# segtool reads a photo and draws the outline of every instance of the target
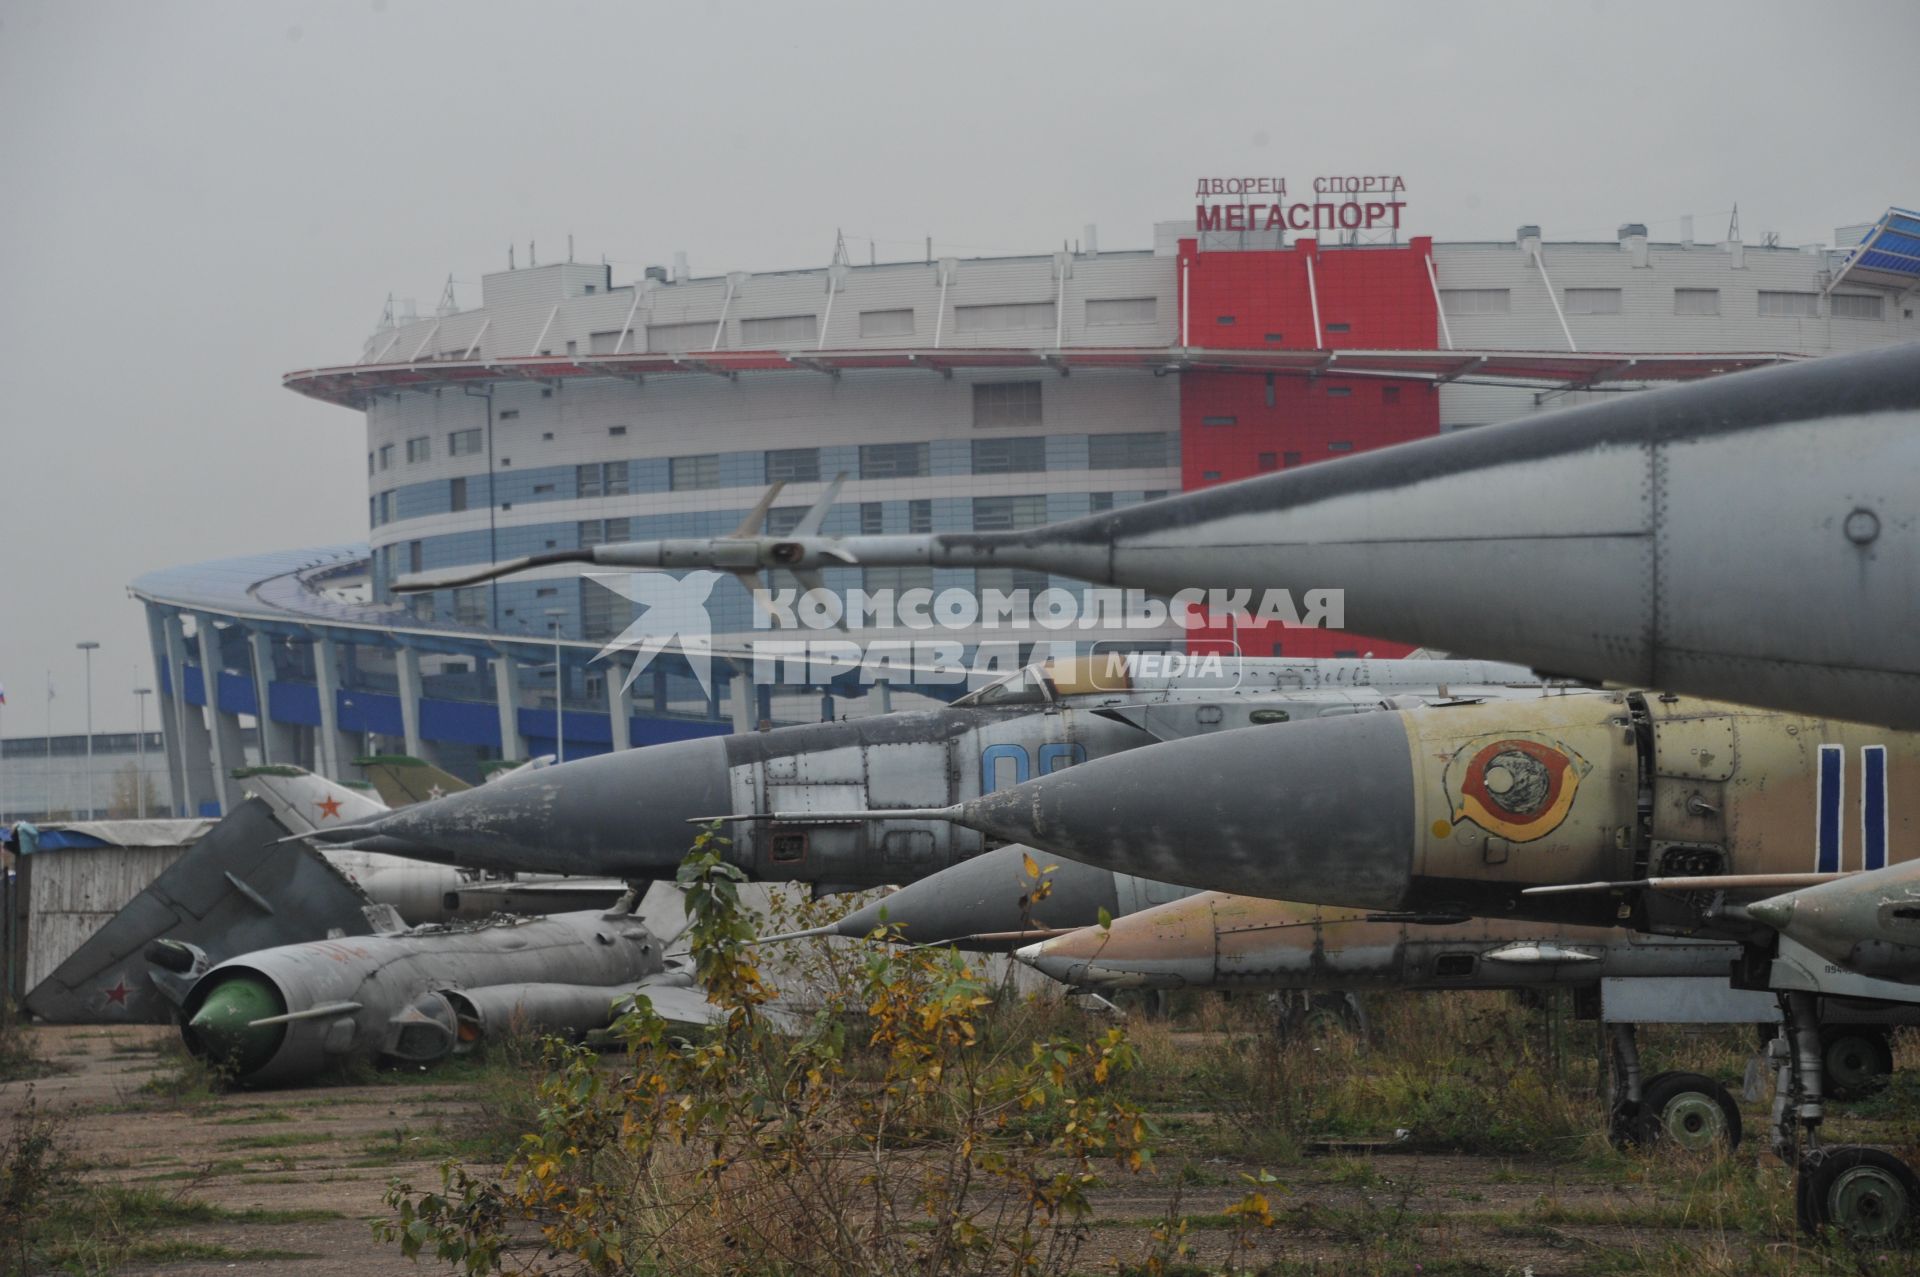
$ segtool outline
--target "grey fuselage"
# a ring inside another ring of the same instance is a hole
[[[227,981],[251,978],[268,984],[283,1016],[332,1007],[338,1011],[284,1022],[265,1062],[245,1073],[240,1080],[265,1084],[297,1082],[354,1055],[425,1063],[448,1055],[458,1046],[463,995],[482,995],[491,987],[542,985],[586,990],[602,1009],[610,1007],[617,991],[664,970],[660,941],[631,916],[590,911],[458,928],[434,929],[316,941],[247,953],[212,967],[191,988],[182,1007],[183,1032],[191,1051],[205,1053],[190,1021]]]
[[[1024,531],[896,536],[734,538],[606,544],[590,551],[598,565],[668,569],[777,567],[804,573],[838,565],[1024,568],[1169,595],[1182,589],[1343,590],[1345,625],[1358,633],[1519,662],[1543,671],[1905,728],[1920,728],[1920,645],[1913,641],[1920,588],[1920,345],[1906,345],[1727,376],[1427,439]]]
[[[1117,692],[1061,696],[1042,690],[1032,700],[971,703],[651,746],[530,771],[323,835],[402,854],[499,870],[653,877],[670,875],[693,841],[696,820],[718,817],[940,807],[1143,745],[1250,725],[1369,711],[1384,697],[1407,694],[1477,698],[1543,695],[1539,682],[1521,668],[1474,661],[1247,661],[1239,688],[1150,686]],[[978,832],[924,819],[808,825],[771,820],[729,826],[730,858],[760,881],[807,881],[823,892],[910,882],[973,856],[990,844]]]

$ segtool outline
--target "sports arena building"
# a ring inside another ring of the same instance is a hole
[[[210,812],[238,797],[227,773],[242,762],[300,763],[346,779],[360,753],[396,748],[474,772],[488,758],[584,753],[843,711],[864,689],[846,679],[775,695],[718,665],[710,695],[668,656],[623,691],[627,665],[593,657],[635,614],[626,598],[567,569],[407,598],[390,592],[397,576],[621,540],[726,534],[741,523],[770,482],[785,484],[766,526],[786,531],[839,474],[846,477],[823,531],[878,533],[1021,528],[1667,382],[1919,338],[1920,217],[1898,210],[1836,233],[1836,247],[1653,241],[1634,223],[1607,242],[1551,242],[1529,225],[1507,240],[1445,243],[1401,235],[1399,194],[1352,193],[1288,204],[1274,179],[1216,181],[1192,221],[1157,225],[1150,250],[1099,251],[1091,235],[1063,252],[693,277],[681,266],[617,283],[605,264],[531,264],[484,276],[479,307],[385,319],[354,361],[286,374],[287,388],[358,414],[366,429],[368,542],[244,557],[150,573],[132,587],[148,609],[176,806]],[[1051,583],[1027,573],[848,569],[826,575],[830,588],[1043,589]],[[1405,649],[1331,630],[1202,630],[1256,655],[1398,654]],[[708,601],[716,645],[752,634],[756,618],[745,588],[723,578]],[[1195,635],[1170,628],[1131,639],[1178,645]]]

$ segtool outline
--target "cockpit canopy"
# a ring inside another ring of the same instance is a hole
[[[1095,656],[1030,665],[968,694],[953,703],[965,706],[1044,705],[1065,697],[1103,692],[1121,692],[1129,689],[1130,681],[1123,663],[1111,657]],[[1096,674],[1096,664],[1105,667]]]

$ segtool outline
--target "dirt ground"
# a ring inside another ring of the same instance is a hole
[[[381,1084],[199,1096],[187,1101],[154,1092],[153,1082],[178,1070],[178,1059],[159,1053],[173,1032],[164,1028],[31,1027],[36,1052],[66,1070],[35,1082],[0,1085],[0,1123],[23,1106],[30,1086],[38,1104],[69,1113],[68,1136],[89,1180],[170,1191],[235,1211],[330,1211],[336,1217],[299,1223],[212,1223],[169,1229],[166,1236],[247,1251],[289,1251],[302,1259],[182,1262],[122,1269],[130,1273],[229,1277],[236,1270],[291,1277],[434,1273],[439,1265],[404,1261],[394,1246],[374,1241],[368,1222],[387,1213],[381,1197],[392,1178],[434,1184],[447,1139],[478,1111],[475,1095],[457,1080],[412,1075]],[[1278,1169],[1270,1194],[1281,1227],[1259,1234],[1238,1258],[1248,1268],[1276,1261],[1332,1272],[1419,1272],[1402,1261],[1410,1238],[1433,1249],[1432,1270],[1534,1276],[1672,1269],[1675,1248],[1714,1244],[1716,1221],[1673,1218],[1693,1170],[1677,1163],[1654,1175],[1630,1176],[1582,1161],[1408,1153],[1356,1145]],[[1234,1256],[1234,1236],[1217,1214],[1241,1197],[1257,1164],[1228,1155],[1183,1158],[1184,1170],[1112,1183],[1097,1193],[1098,1215],[1076,1267],[1086,1272],[1113,1271],[1114,1261],[1140,1259],[1148,1232],[1174,1209],[1196,1220],[1187,1263],[1218,1267]],[[1779,1179],[1762,1185],[1787,1210],[1786,1175],[1752,1141],[1735,1156]],[[1785,1257],[1791,1250],[1790,1213],[1774,1236],[1735,1235],[1737,1247]]]
[[[473,1109],[473,1100],[420,1079],[385,1085],[236,1093],[182,1106],[142,1088],[175,1067],[154,1050],[178,1032],[158,1027],[35,1026],[29,1029],[37,1054],[67,1070],[32,1082],[0,1085],[0,1124],[11,1119],[31,1089],[39,1105],[72,1113],[67,1130],[87,1179],[174,1191],[233,1211],[276,1210],[331,1211],[339,1218],[286,1224],[221,1223],[169,1229],[168,1237],[213,1243],[238,1251],[281,1250],[311,1255],[302,1259],[188,1262],[123,1269],[127,1273],[230,1277],[241,1268],[286,1277],[374,1277],[432,1272],[436,1266],[402,1260],[396,1247],[375,1242],[368,1221],[386,1213],[381,1196],[392,1177],[435,1183],[439,1155],[408,1156],[409,1139],[423,1143],[420,1133],[458,1125]]]

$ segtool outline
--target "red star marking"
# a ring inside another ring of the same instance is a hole
[[[108,1003],[115,1004],[125,1007],[132,989],[125,983],[124,976],[115,985],[103,990]]]
[[[323,817],[330,817],[337,818],[339,814],[340,800],[331,796],[316,803]]]

